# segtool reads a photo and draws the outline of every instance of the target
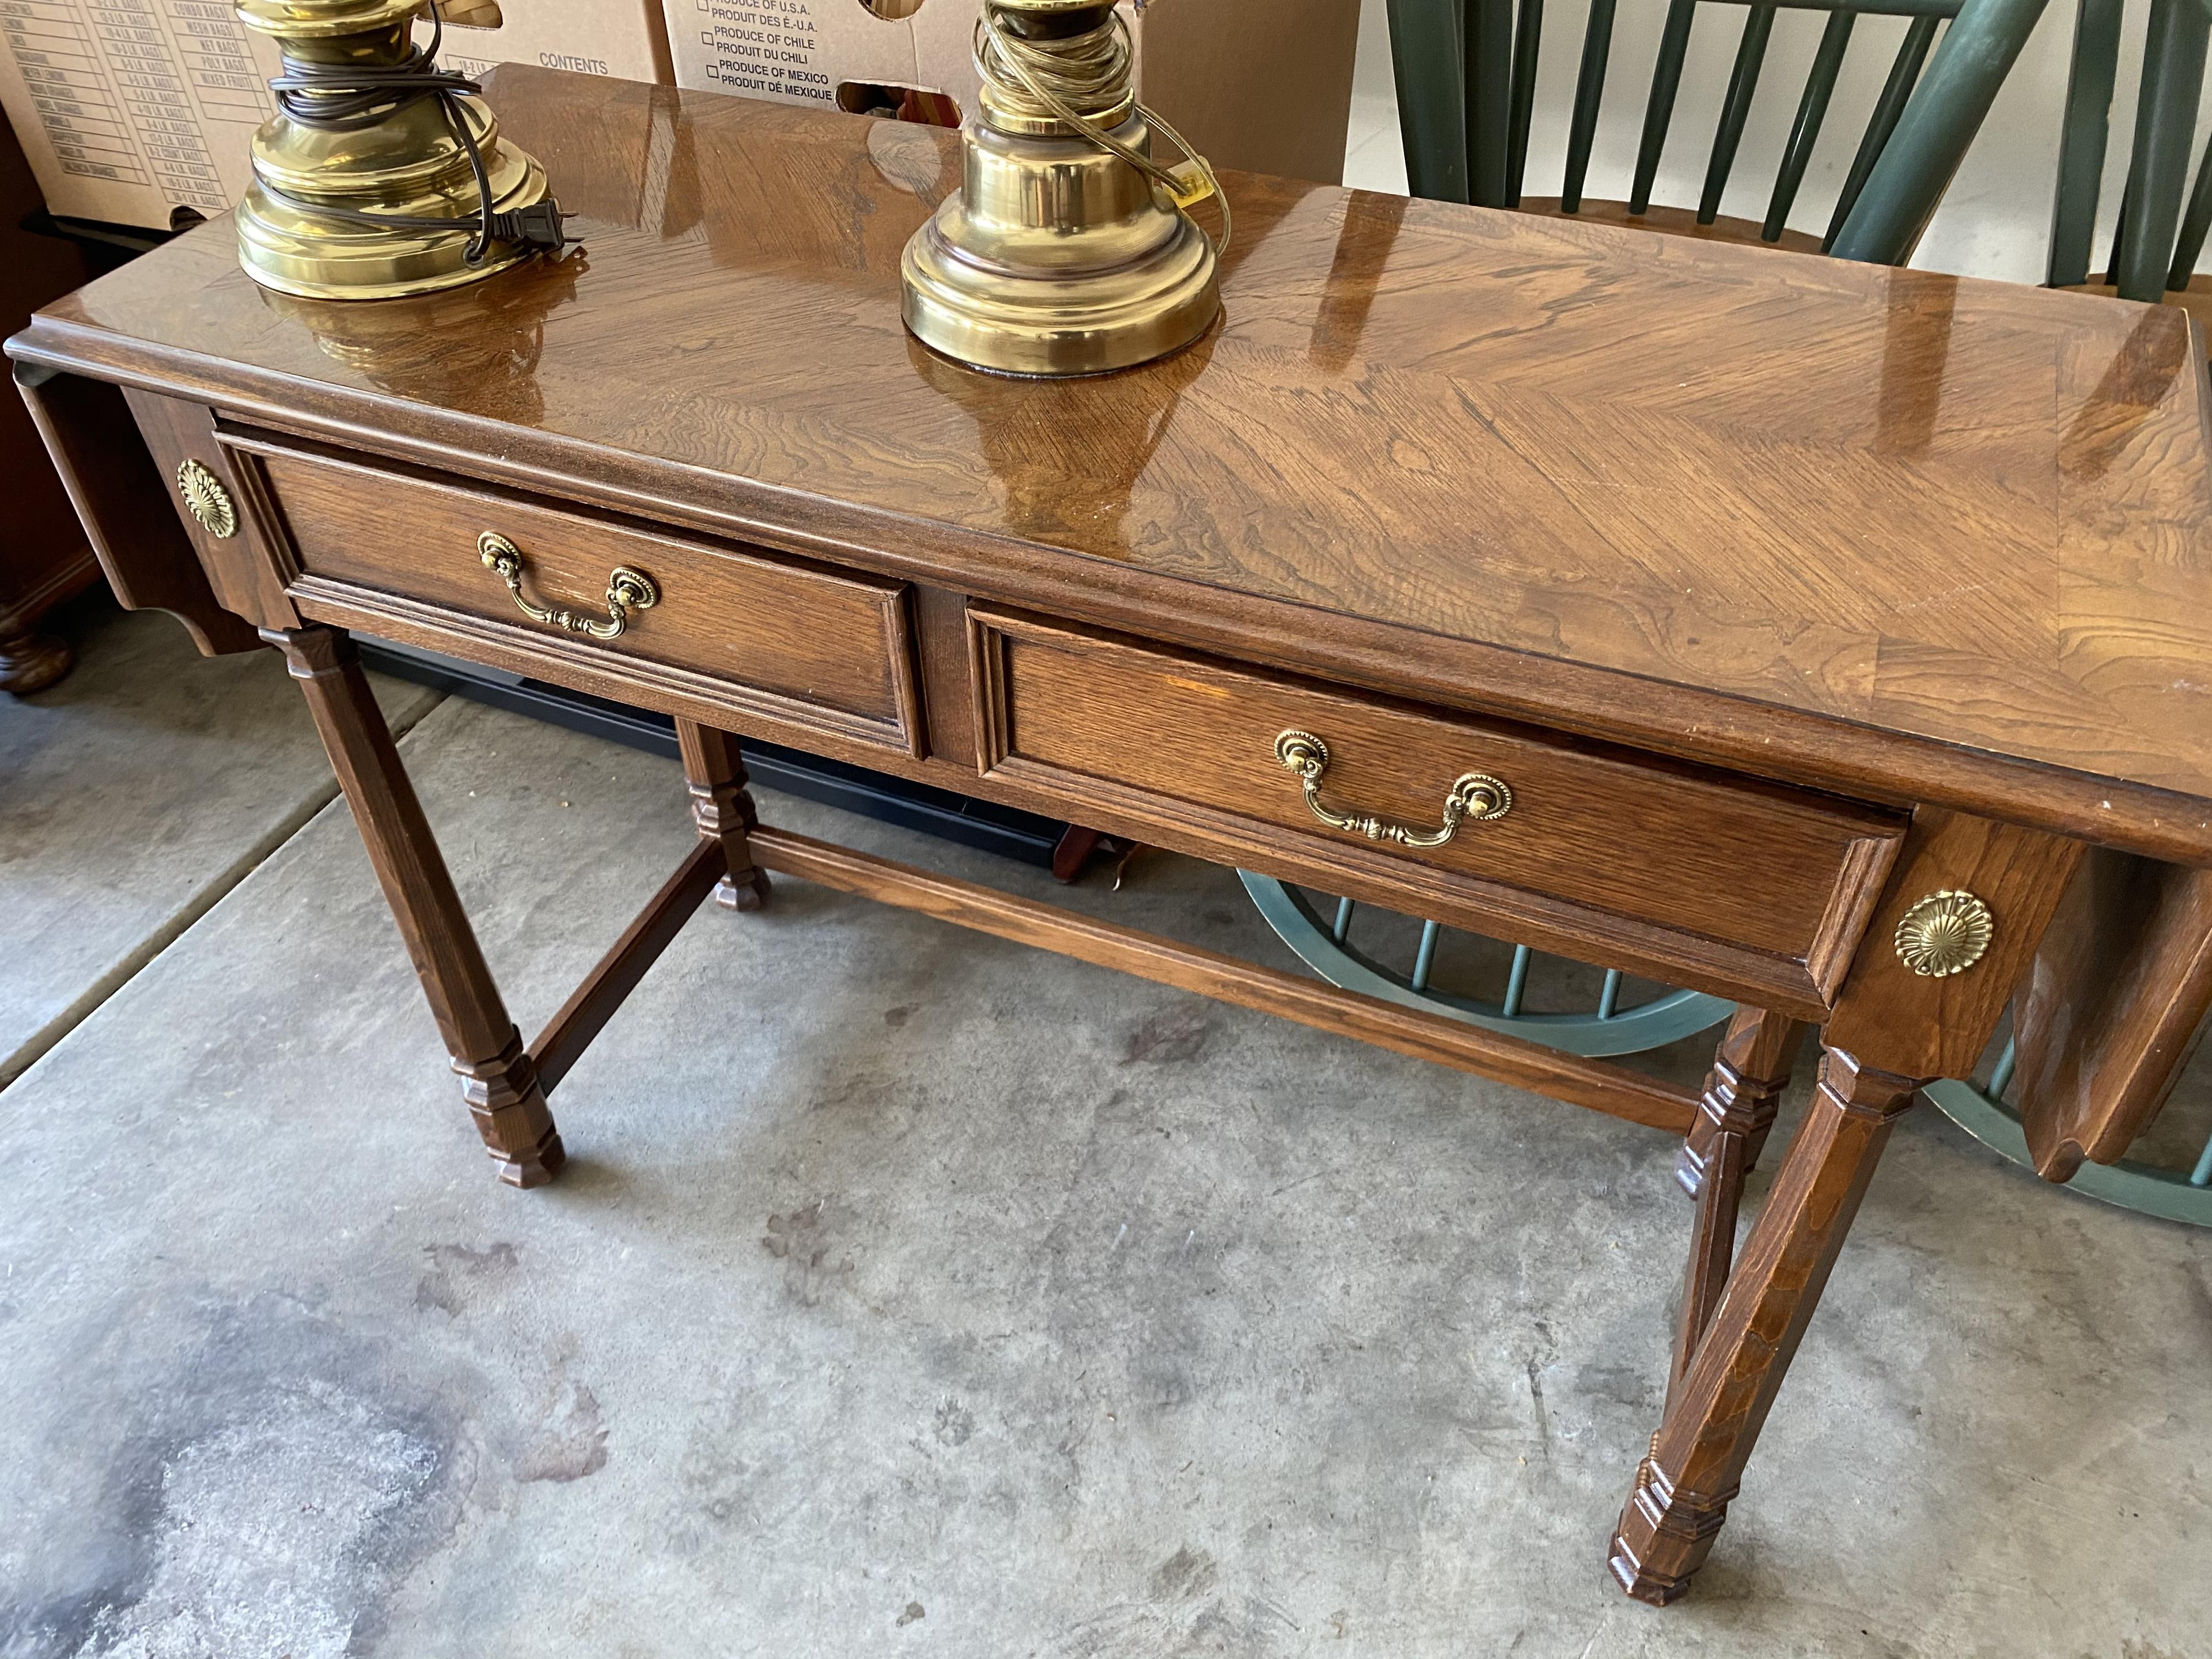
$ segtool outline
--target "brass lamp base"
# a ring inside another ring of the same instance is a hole
[[[963,185],[908,242],[902,261],[903,319],[922,343],[969,366],[1006,374],[1057,377],[1097,374],[1130,367],[1172,352],[1200,337],[1220,313],[1215,246],[1164,187],[1116,150],[1150,161],[1152,128],[1128,91],[1127,38],[1111,7],[1094,0],[988,0],[977,54],[987,77],[981,106],[963,126]],[[1095,81],[1066,99],[1084,118],[1080,126],[1052,113],[993,55],[994,26],[1032,40],[1042,57],[1064,41],[1089,52]],[[1083,127],[1101,131],[1117,148],[1105,148]]]
[[[926,344],[969,365],[1013,375],[1064,376],[1106,372],[1150,361],[1188,344],[1205,331],[1220,310],[1213,247],[1203,231],[1182,213],[1155,199],[1152,186],[1122,161],[1078,138],[1012,138],[987,130],[969,137],[967,182],[908,243],[902,264],[905,323]],[[1069,197],[1133,195],[1122,216],[1066,229],[1007,223],[992,210],[1042,199],[1030,178],[1043,171],[1079,184]],[[1115,135],[1144,148],[1142,118],[1133,116]]]
[[[482,259],[471,264],[466,256],[476,240],[477,191],[465,158],[450,137],[419,160],[372,172],[331,167],[315,153],[319,135],[277,118],[256,137],[253,156],[257,176],[234,210],[242,265],[257,282],[283,293],[318,299],[375,299],[432,292],[471,282],[519,262],[533,250],[495,241]],[[545,173],[532,157],[498,138],[495,117],[479,100],[459,100],[478,138],[498,212],[543,202],[549,193]],[[374,225],[346,215],[347,210],[416,219],[450,218],[451,227]]]
[[[537,250],[527,243],[479,236],[487,191],[479,190],[475,167],[482,165],[491,211],[505,216],[549,200],[547,178],[536,160],[500,137],[496,118],[483,100],[458,89],[434,96],[374,96],[379,76],[403,76],[422,68],[410,34],[424,0],[237,0],[241,21],[281,40],[286,70],[278,112],[257,132],[252,146],[253,179],[234,211],[241,266],[259,284],[283,293],[313,299],[381,299],[434,292],[474,281],[514,264]]]

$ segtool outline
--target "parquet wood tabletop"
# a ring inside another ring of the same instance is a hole
[[[222,225],[139,261],[50,312],[32,340],[195,366],[231,403],[349,427],[392,397],[415,404],[423,444],[463,443],[487,421],[529,429],[514,463],[600,451],[639,496],[732,524],[772,517],[892,564],[989,574],[1014,555],[1080,554],[1068,582],[1190,606],[1267,603],[1289,635],[1307,608],[1361,624],[1336,665],[1385,687],[1409,653],[1460,678],[1469,706],[1523,709],[1720,762],[1771,753],[1810,782],[1972,805],[2006,797],[2043,821],[2212,861],[2212,479],[2207,479],[2205,372],[2179,313],[1993,283],[1745,251],[1588,225],[1242,177],[1223,327],[1188,354],[1131,374],[1057,385],[985,380],[936,362],[903,334],[895,303],[899,247],[957,176],[953,136],[698,94],[503,68],[495,86],[514,135],[544,159],[586,240],[582,261],[436,297],[338,309],[268,296],[239,273]]]

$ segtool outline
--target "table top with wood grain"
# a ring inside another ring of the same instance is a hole
[[[1514,715],[1877,799],[1944,801],[2191,862],[2212,862],[2212,565],[2203,357],[2179,311],[1255,177],[1231,177],[1237,235],[1224,263],[1225,322],[1188,352],[1135,372],[1064,383],[992,379],[933,357],[900,325],[897,257],[908,234],[958,177],[954,134],[790,106],[512,67],[489,86],[510,134],[544,161],[585,251],[439,296],[362,304],[301,302],[261,291],[238,270],[227,222],[191,234],[51,308],[15,349],[202,396],[232,413],[708,526],[1015,601],[1046,574],[1092,615],[1372,687]]]

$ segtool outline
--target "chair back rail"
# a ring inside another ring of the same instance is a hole
[[[1700,6],[1743,9],[1734,64],[1717,119],[1695,220],[1715,224],[1759,88],[1777,10],[1808,9],[1829,14],[1803,84],[1759,236],[1771,244],[1783,239],[1861,16],[1901,17],[1906,24],[1821,245],[1845,257],[1901,264],[1909,254],[2047,0],[1670,0],[1648,90],[1628,213],[1646,213],[1674,119],[1682,71]],[[1540,0],[1389,0],[1404,139],[1412,193],[1508,208],[1522,204],[1543,15]],[[1569,126],[1560,211],[1581,210],[1610,60],[1618,0],[1590,0]],[[2212,228],[2212,176],[2200,179],[2203,222]],[[2203,0],[2159,0],[2200,10]]]

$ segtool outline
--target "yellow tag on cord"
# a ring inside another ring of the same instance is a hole
[[[1212,197],[1215,192],[1212,179],[1203,167],[1196,160],[1187,160],[1166,169],[1179,182],[1171,193],[1178,208],[1186,210]]]

